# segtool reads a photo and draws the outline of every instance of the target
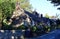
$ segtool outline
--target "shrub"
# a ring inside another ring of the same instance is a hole
[[[25,27],[26,26],[22,25],[17,28],[18,29],[25,29]]]

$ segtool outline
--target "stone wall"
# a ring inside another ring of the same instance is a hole
[[[0,30],[0,39],[24,39],[23,34],[24,34],[22,30]]]

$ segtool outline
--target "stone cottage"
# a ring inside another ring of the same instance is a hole
[[[19,1],[17,1],[15,7],[15,11],[14,11],[12,16],[11,19],[11,25],[13,25],[13,27],[18,27],[22,25],[27,26],[31,26],[29,25],[34,26],[40,25],[38,24],[43,21],[45,24],[50,25],[47,23],[50,23],[48,18],[43,17],[42,13],[40,16],[36,11],[34,11],[31,13],[21,8],[20,5]]]

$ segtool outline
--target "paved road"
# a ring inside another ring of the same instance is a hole
[[[4,31],[0,31],[0,39],[11,39],[12,35],[13,36],[17,37],[15,36],[21,36],[22,33],[21,30],[15,30],[15,33],[12,33],[11,30],[6,30]],[[60,39],[60,30],[56,30],[54,31],[53,31],[48,34],[40,36],[33,38],[28,38],[31,39]]]
[[[32,39],[60,39],[60,30],[56,30],[54,31],[53,31],[48,34],[41,36],[34,38],[29,38]]]

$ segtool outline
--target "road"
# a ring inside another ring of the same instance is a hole
[[[29,38],[32,39],[60,39],[60,29],[58,30],[56,30],[49,33],[45,35],[39,36],[35,38]]]
[[[16,37],[20,36],[19,37],[23,34],[22,33],[20,30],[15,30],[15,33],[12,33],[11,30],[3,30],[5,31],[0,31],[0,39],[12,39],[12,36]],[[25,38],[28,39],[60,39],[60,29],[56,30],[55,30],[47,34],[40,36],[33,38]],[[14,39],[18,39],[19,38],[14,38]]]

